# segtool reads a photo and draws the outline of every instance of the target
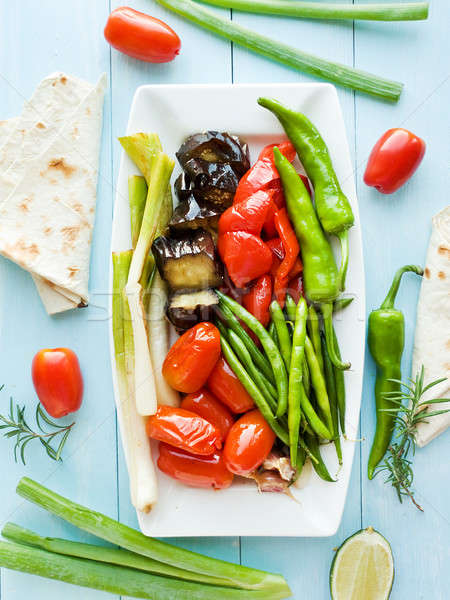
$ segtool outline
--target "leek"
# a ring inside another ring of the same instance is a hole
[[[282,576],[230,563],[198,554],[146,536],[139,532],[102,514],[71,501],[24,476],[18,483],[17,492],[20,496],[69,522],[73,525],[87,532],[128,550],[167,564],[196,573],[224,579],[234,586],[267,593],[266,597],[272,599],[289,597],[290,593],[289,587]],[[214,588],[210,587],[210,600],[216,597],[213,593]],[[196,596],[184,596],[191,599]],[[252,597],[247,590],[248,598]],[[130,595],[129,590],[124,595]]]
[[[387,21],[407,21],[428,19],[429,2],[385,3],[374,3],[361,5],[323,2],[325,3],[307,2],[292,0],[201,0],[201,2],[216,6],[245,12],[292,17],[320,19],[345,19]]]
[[[155,469],[151,458],[150,443],[146,434],[144,420],[137,413],[134,397],[134,346],[132,329],[127,301],[124,295],[124,291],[132,258],[132,250],[112,254],[113,268],[112,322],[118,392],[119,390],[119,410],[121,414],[122,434],[126,454],[130,483],[130,493],[133,506],[139,511],[148,512],[157,500],[157,486]]]
[[[135,248],[138,239],[145,207],[148,188],[145,178],[137,175],[131,175],[128,180],[129,201],[132,248]]]
[[[396,102],[399,98],[403,87],[401,83],[383,78],[342,64],[324,59],[304,52],[286,44],[276,41],[221,17],[189,0],[156,0],[156,2],[213,33],[225,38],[248,49],[303,72],[322,78],[343,86],[372,95],[379,98]]]

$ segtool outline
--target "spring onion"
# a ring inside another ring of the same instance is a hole
[[[293,17],[319,19],[350,19],[384,21],[399,21],[422,20],[427,19],[429,2],[385,3],[377,3],[361,5],[323,2],[323,3],[298,1],[294,0],[200,0],[205,3],[216,6],[246,12]]]
[[[247,597],[252,597],[247,590],[261,591],[261,597],[271,599],[289,597],[290,589],[282,576],[230,563],[198,554],[146,536],[139,532],[100,513],[87,508],[59,495],[31,479],[24,477],[19,481],[17,492],[20,496],[54,514],[83,530],[132,552],[199,574],[226,579],[231,585],[246,589]],[[214,588],[209,587],[210,591],[209,600],[228,596],[215,596],[211,593]],[[0,554],[0,563],[7,559]],[[131,595],[128,589],[123,595]],[[174,593],[173,597],[167,596],[172,599],[178,596]],[[197,596],[183,596],[193,598]]]
[[[160,4],[211,32],[253,51],[303,72],[317,76],[346,87],[372,95],[379,98],[396,102],[399,98],[403,87],[402,83],[382,78],[375,75],[309,54],[295,48],[262,35],[221,17],[189,0],[155,0]]]
[[[137,175],[131,175],[128,180],[129,203],[130,207],[130,220],[131,230],[132,248],[134,249],[138,240],[144,212],[148,188],[145,178]]]

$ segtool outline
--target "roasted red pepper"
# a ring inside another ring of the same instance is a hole
[[[221,433],[216,427],[200,416],[190,411],[169,406],[159,406],[155,415],[150,416],[147,422],[146,427],[147,435],[153,439],[165,442],[193,454],[200,455],[211,455],[217,449],[221,449]]]
[[[298,241],[289,219],[286,209],[279,209],[275,215],[275,225],[283,245],[284,253],[284,258],[277,271],[275,276],[274,289],[275,296],[281,307],[284,306],[285,297],[291,269],[292,269],[299,254],[300,249]]]
[[[266,242],[270,248],[273,255],[271,268],[270,273],[274,279],[282,262],[285,257],[285,254],[282,240],[278,236]],[[303,267],[301,259],[297,256],[289,273],[288,279],[290,280],[297,276],[303,271]]]
[[[289,281],[287,288],[287,292],[294,300],[297,305],[301,297],[304,295],[303,290],[303,279],[301,274],[300,274]]]
[[[259,236],[266,220],[268,211],[272,204],[272,193],[260,190],[238,203],[235,203],[224,212],[220,218],[219,223],[219,235],[232,231],[244,231]]]
[[[296,153],[295,147],[293,145],[288,139],[286,141],[279,143],[270,144],[266,146],[261,150],[257,160],[262,160],[268,158],[273,161],[273,151],[274,147],[278,147],[281,153],[291,162],[295,159]]]
[[[272,253],[269,247],[258,237],[252,234],[242,231],[228,232],[220,236],[218,240],[218,251],[232,281],[238,287],[242,287],[251,281],[268,272],[272,263]]]
[[[420,138],[406,129],[398,128],[388,130],[376,143],[370,155],[364,176],[364,182],[369,186],[374,187],[383,194],[390,194],[399,189],[414,173],[422,161],[425,151],[425,142]]]
[[[266,327],[270,320],[269,308],[272,298],[272,290],[273,288],[271,276],[266,274],[260,277],[255,283],[247,294],[243,298],[243,306]]]

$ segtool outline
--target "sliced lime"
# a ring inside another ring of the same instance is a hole
[[[330,571],[330,592],[333,600],[387,600],[390,594],[394,577],[394,570],[393,557],[390,545],[385,538],[371,527],[361,530],[345,540],[336,553]]]

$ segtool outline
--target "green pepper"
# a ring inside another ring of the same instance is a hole
[[[337,236],[341,246],[341,263],[339,271],[339,284],[342,291],[345,287],[345,280],[348,263],[348,230],[354,223],[354,215],[348,199],[342,191],[332,164],[328,149],[325,142],[316,127],[304,114],[290,110],[275,100],[264,98],[259,98],[258,103],[275,114],[295,148],[308,176],[313,183],[315,204],[319,220],[325,232]]]
[[[419,275],[424,274],[421,266],[407,265],[398,269],[385,299],[379,309],[372,311],[369,317],[368,334],[368,341],[369,349],[377,368],[377,373],[375,387],[376,413],[377,419],[376,430],[368,462],[368,476],[371,480],[375,473],[375,468],[383,458],[390,444],[396,418],[395,409],[399,407],[386,396],[393,392],[400,392],[401,370],[401,362],[404,346],[404,317],[402,312],[394,307],[395,299],[398,291],[402,276],[406,272],[413,272]]]
[[[331,246],[319,222],[309,194],[295,169],[286,157],[275,147],[274,152],[275,165],[279,173],[282,182],[288,213],[301,246],[303,269],[303,280],[306,296],[312,302],[319,304],[322,312],[327,346],[331,361],[337,368],[346,369],[350,367],[349,363],[344,363],[338,358],[332,334],[333,329],[332,324],[333,302],[337,297],[340,291],[338,274]]]

